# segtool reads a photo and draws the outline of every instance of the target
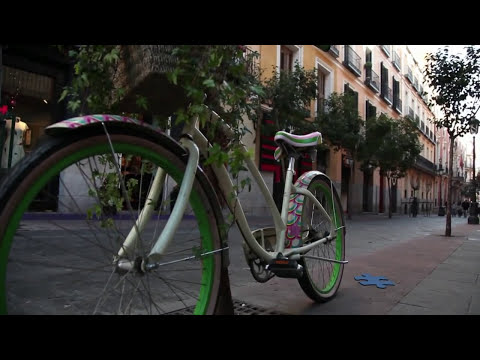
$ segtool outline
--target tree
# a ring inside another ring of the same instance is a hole
[[[171,53],[176,62],[163,75],[174,85],[182,89],[187,100],[181,103],[182,107],[174,109],[171,115],[175,115],[177,125],[198,117],[202,125],[206,124],[209,109],[213,109],[231,126],[235,135],[227,140],[218,133],[218,128],[211,124],[210,128],[205,129],[214,146],[206,162],[227,163],[234,177],[243,169],[244,155],[238,146],[238,140],[249,130],[244,124],[244,118],[255,119],[259,109],[259,97],[264,94],[258,71],[252,71],[255,67],[249,66],[260,56],[255,52],[247,52],[243,45],[178,45],[172,47]],[[58,45],[71,59],[74,72],[71,84],[64,88],[60,101],[66,100],[69,109],[75,116],[87,113],[118,113],[125,111],[119,105],[127,89],[117,86],[115,81],[122,63],[128,63],[121,45],[88,45],[66,46]],[[136,117],[151,111],[151,106],[142,92],[133,90],[138,113],[127,114]],[[163,126],[167,126],[167,120],[163,119]]]
[[[253,65],[260,55],[256,52],[247,52],[246,46],[238,45],[180,45],[173,51],[178,60],[175,68],[167,74],[170,81],[184,89],[189,101],[189,107],[176,109],[177,123],[186,122],[193,118],[198,117],[205,133],[213,145],[206,163],[228,164],[234,180],[238,178],[239,172],[245,170],[244,164],[245,156],[251,156],[242,152],[239,143],[244,134],[251,131],[243,124],[246,118],[256,122],[260,106],[260,100],[264,95],[264,90],[260,78],[260,71]],[[227,138],[216,124],[205,122],[209,113],[209,109],[214,110],[231,128],[235,135],[231,138]],[[242,186],[249,185],[250,180],[242,181]]]
[[[71,59],[73,70],[73,76],[70,84],[64,88],[59,101],[67,100],[67,108],[72,114],[79,115],[83,115],[87,113],[115,113],[117,109],[114,107],[115,100],[122,96],[123,90],[115,88],[112,74],[116,71],[118,65],[120,50],[119,45],[87,45],[71,46],[55,45],[61,51]]]
[[[366,120],[366,133],[365,142],[361,144],[359,154],[361,159],[369,164],[380,168],[380,174],[387,178],[387,186],[389,198],[389,206],[388,215],[390,219],[392,215],[393,194],[391,188],[398,180],[406,175],[407,170],[413,166],[422,149],[421,145],[418,138],[418,132],[414,125],[407,119],[403,118],[394,119],[383,114],[378,117],[372,117]]]
[[[281,130],[290,131],[298,134],[302,134],[314,131],[314,124],[306,119],[310,117],[310,107],[312,100],[316,99],[317,95],[317,75],[315,69],[307,70],[302,67],[296,62],[293,70],[291,71],[273,69],[271,76],[264,82],[264,91],[263,102],[268,105],[271,109],[269,113],[270,120],[273,122],[272,126],[266,126],[261,130],[265,133],[273,134],[277,131]],[[279,183],[274,181],[273,190],[273,196],[280,211],[281,208],[284,183],[282,178]]]
[[[342,94],[334,93],[325,101],[325,111],[319,112],[316,121],[319,130],[334,150],[336,152],[343,149],[351,156],[353,162],[350,168],[350,172],[347,201],[347,215],[350,220],[352,215],[351,206],[351,201],[352,185],[354,182],[355,166],[355,162],[358,158],[358,152],[360,144],[364,141],[364,123],[358,112],[357,97],[349,91]]]
[[[440,128],[446,128],[450,141],[450,153],[448,165],[449,172],[448,177],[447,210],[445,236],[451,236],[451,216],[452,194],[453,160],[454,145],[457,138],[462,137],[476,127],[478,128],[479,122],[475,117],[480,107],[480,49],[467,45],[464,57],[449,53],[449,48],[440,49],[435,53],[426,54],[427,65],[424,70],[425,79],[432,92],[429,105],[438,107],[441,113],[438,117],[434,116],[433,123]]]
[[[310,117],[310,109],[311,101],[317,98],[317,76],[316,69],[307,70],[302,67],[296,62],[292,71],[284,70],[278,70],[274,68],[271,75],[264,83],[264,102],[271,107],[270,116],[274,124],[274,130],[284,130],[301,131],[314,128],[304,120]]]
[[[171,53],[176,59],[172,69],[163,74],[172,84],[184,90],[188,106],[175,108],[171,114],[176,116],[176,123],[183,123],[198,118],[213,146],[206,163],[227,163],[234,178],[238,178],[238,173],[243,170],[244,156],[238,141],[248,129],[243,124],[244,117],[254,119],[258,111],[260,97],[264,93],[257,73],[250,66],[259,53],[247,53],[244,46],[234,45],[178,45]],[[116,87],[114,79],[122,60],[121,45],[80,45],[66,50],[71,57],[74,70],[72,84],[64,89],[61,100],[67,99],[69,108],[74,112],[85,112],[116,113],[123,110],[117,105],[125,94],[125,89]],[[227,268],[223,268],[220,293],[220,313],[233,314],[233,309]],[[219,128],[210,123],[211,128],[205,128],[207,117],[210,113],[209,109],[215,110],[234,132],[234,136],[228,138],[219,133]],[[137,101],[137,108],[141,111],[149,111],[149,105],[145,100],[144,93],[133,94]],[[107,193],[107,201],[117,198],[115,194]],[[249,185],[247,181],[241,185]]]

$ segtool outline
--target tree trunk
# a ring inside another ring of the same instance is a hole
[[[355,161],[353,161],[351,166],[350,169],[349,183],[348,187],[347,200],[347,219],[351,220],[352,218],[352,211],[351,207],[352,201],[351,203],[352,191],[352,187],[354,182],[355,170]]]
[[[449,165],[449,169],[447,187],[447,200],[446,219],[446,223],[445,236],[451,237],[451,219],[452,197],[452,188],[453,166],[453,158],[454,142],[454,138],[450,137],[450,144]]]
[[[224,267],[221,271],[221,283],[219,292],[218,297],[218,301],[216,307],[214,311],[215,315],[234,315],[234,306],[232,297],[228,271],[228,267]]]
[[[388,217],[391,218],[392,218],[392,198],[391,183],[391,179],[388,175],[387,177],[387,182],[388,196],[389,200],[388,213]]]

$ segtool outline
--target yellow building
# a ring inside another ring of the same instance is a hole
[[[316,115],[319,104],[333,93],[353,92],[357,97],[359,114],[364,119],[370,116],[382,113],[395,118],[405,116],[417,125],[419,139],[423,149],[414,167],[409,170],[406,177],[398,180],[392,187],[394,213],[406,214],[408,210],[408,203],[414,195],[420,201],[420,212],[434,209],[440,201],[441,185],[437,164],[439,155],[436,148],[437,134],[435,127],[429,120],[434,117],[427,104],[427,98],[424,93],[421,69],[406,45],[332,45],[329,51],[325,52],[315,45],[247,45],[250,49],[260,53],[259,65],[264,71],[265,76],[270,76],[273,68],[282,69],[291,69],[296,61],[307,70],[316,68],[318,72],[319,98],[312,104],[311,111],[312,117]],[[354,162],[354,172],[351,205],[353,214],[363,212],[382,213],[388,210],[389,203],[386,179],[379,174],[379,169],[361,172],[359,162]],[[332,178],[339,193],[345,210],[347,201],[351,161],[343,152],[328,151],[325,158],[318,158],[318,167],[323,170]],[[262,134],[257,132],[256,137],[249,140],[249,145],[255,147],[257,164],[266,178],[268,184],[272,176],[272,168],[265,165],[266,150],[262,146]]]

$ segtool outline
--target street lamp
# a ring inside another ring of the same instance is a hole
[[[479,219],[477,215],[476,189],[476,183],[475,160],[475,135],[477,134],[478,130],[478,119],[473,119],[474,123],[470,125],[470,132],[473,136],[473,177],[474,197],[470,207],[469,215],[468,220],[468,224],[479,224]]]

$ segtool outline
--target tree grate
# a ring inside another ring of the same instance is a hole
[[[282,313],[262,307],[256,305],[252,305],[242,301],[238,300],[233,300],[234,308],[234,315],[284,315]]]
[[[286,315],[279,312],[262,307],[255,305],[249,304],[243,301],[237,300],[233,300],[234,311],[234,315]],[[165,315],[191,315],[193,312],[194,306],[186,308],[169,313]]]

